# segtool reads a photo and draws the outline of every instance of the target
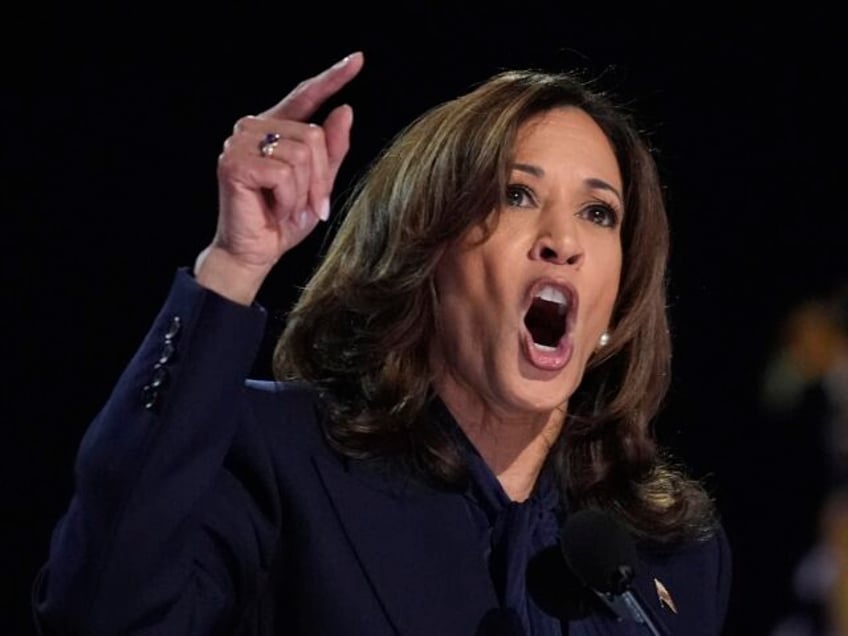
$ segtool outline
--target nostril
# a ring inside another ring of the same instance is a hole
[[[550,262],[561,262],[573,266],[579,263],[581,256],[578,252],[571,255],[562,261],[561,260],[556,250],[549,247],[543,247],[539,253],[542,260]]]
[[[543,247],[541,253],[542,259],[547,260],[553,260],[557,258],[557,255],[555,251],[549,247]]]

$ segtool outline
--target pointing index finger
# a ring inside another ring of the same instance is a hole
[[[303,81],[277,104],[265,112],[264,116],[277,119],[288,119],[298,121],[305,121],[314,114],[327,99],[336,93],[352,79],[356,76],[362,67],[364,60],[362,52],[355,52],[318,74]]]

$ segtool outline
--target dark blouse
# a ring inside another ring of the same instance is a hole
[[[562,632],[559,619],[542,610],[529,593],[526,578],[530,561],[547,549],[556,547],[563,514],[559,493],[551,469],[545,465],[530,497],[522,502],[511,501],[496,477],[442,402],[438,400],[434,408],[439,419],[453,434],[464,454],[469,471],[469,485],[465,492],[469,514],[478,532],[480,549],[489,568],[495,590],[501,606],[501,614],[491,620],[502,623],[502,631],[508,634],[523,634],[535,636],[559,636]]]

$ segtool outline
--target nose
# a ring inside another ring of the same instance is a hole
[[[569,215],[561,213],[540,226],[538,235],[532,247],[530,256],[534,260],[539,260],[555,264],[566,265],[579,268],[584,259],[584,252],[579,235],[579,230],[575,219]],[[549,218],[555,216],[550,213]]]

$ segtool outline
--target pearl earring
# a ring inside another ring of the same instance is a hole
[[[609,333],[605,331],[600,335],[598,345],[602,348],[609,344],[611,337]]]

